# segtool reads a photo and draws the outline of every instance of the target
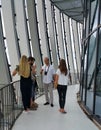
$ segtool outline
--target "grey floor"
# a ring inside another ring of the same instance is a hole
[[[77,94],[79,88],[78,85],[71,85],[73,86],[68,86],[66,101],[66,104],[65,109],[67,112],[67,114],[63,114],[58,111],[59,107],[58,102],[58,97],[56,89],[54,92],[54,108],[50,107],[50,105],[46,106],[43,105],[44,101],[44,96],[41,97],[36,100],[36,101],[39,105],[39,107],[37,111],[30,111],[27,113],[25,113],[23,112],[20,117],[19,117],[15,123],[15,124],[12,130],[99,130],[97,126],[90,120],[89,119],[84,113],[79,106],[77,102],[76,96],[76,92]]]

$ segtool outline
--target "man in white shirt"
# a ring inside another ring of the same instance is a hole
[[[52,66],[49,62],[49,58],[47,57],[45,57],[44,60],[45,65],[43,66],[42,67],[41,72],[39,73],[43,74],[43,83],[45,94],[46,103],[43,104],[46,105],[50,104],[52,108],[54,106],[53,103],[53,81],[55,77],[55,71],[53,65]],[[50,97],[49,99],[48,91],[49,91]]]

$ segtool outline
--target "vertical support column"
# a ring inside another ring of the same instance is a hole
[[[25,9],[24,0],[19,0],[21,1],[17,0],[14,0],[15,9],[16,15],[16,27],[19,40],[19,44],[21,52],[21,55],[26,54],[24,55],[29,56],[30,55],[30,51],[28,37],[26,23],[25,12],[24,7]]]
[[[11,65],[11,71],[13,71],[18,63],[19,63],[19,52],[18,47],[16,34],[14,24],[14,15],[12,11],[12,1],[10,0],[2,0],[2,7],[3,17],[4,23],[4,27],[6,34],[7,44],[9,52],[9,54]],[[18,78],[16,75],[15,79],[17,80]]]
[[[68,54],[67,41],[66,36],[65,23],[64,14],[62,12],[61,16],[62,16],[63,23],[62,21],[63,25],[63,34],[65,47],[66,55],[66,60],[68,65],[68,69],[70,73],[70,68],[69,61]]]
[[[96,114],[96,106],[97,108],[96,103],[97,102],[96,97],[97,96],[96,94],[97,90],[96,92],[97,87],[96,89],[97,84],[96,86],[97,82],[97,79],[96,81],[97,77],[97,72],[98,60],[99,50],[99,46],[101,43],[99,42],[100,40],[99,41],[100,37],[100,34],[101,28],[98,28],[97,30],[96,43],[96,56],[95,63],[96,61],[95,66],[95,70],[94,83],[94,89],[93,102],[93,114]],[[99,0],[98,3],[98,26],[100,24],[101,20],[101,1]]]
[[[43,11],[44,15],[44,20],[45,26],[45,30],[46,34],[45,32],[47,45],[48,49],[47,47],[48,51],[49,57],[51,63],[52,63],[52,59],[51,54],[52,56],[51,51],[50,41],[48,40],[50,40],[49,33],[48,23],[47,16],[47,11],[46,13],[47,8],[45,2],[45,0],[42,1],[43,7],[44,13]]]
[[[65,56],[64,49],[64,45],[62,33],[62,29],[61,18],[61,14],[59,10],[57,8],[56,10],[56,19],[57,25],[58,35],[59,49],[60,54],[60,58],[63,58],[64,60]]]
[[[16,14],[15,9],[14,0],[11,0],[12,13],[14,26],[14,31],[17,44],[16,45],[18,51],[19,59],[21,56],[21,52],[19,44],[19,40],[20,40],[18,37],[16,26]]]
[[[83,34],[82,36],[83,25],[79,23],[77,23],[78,28],[79,40],[79,44],[80,54],[81,56],[82,49],[81,48],[82,38]]]
[[[36,8],[35,10],[36,6],[35,8],[36,4],[35,6],[35,0],[28,0],[26,1],[27,3],[27,8],[28,12],[29,24],[30,32],[32,45],[34,57],[35,57],[37,68],[37,74],[40,75],[40,71],[42,64],[42,57],[40,47],[40,41],[38,31],[37,19],[36,14]],[[42,84],[41,77],[38,78],[39,86],[40,87],[42,87]]]
[[[69,18],[66,16],[64,16],[65,22],[66,34],[67,38],[66,36],[67,44],[68,52],[68,56],[70,65],[70,73],[74,73],[75,72],[74,68],[73,57],[72,47],[71,42],[71,36],[69,35],[71,35],[70,31],[70,27]]]
[[[70,19],[70,26],[71,32],[72,36],[71,34],[72,45],[72,49],[73,57],[74,69],[75,73],[74,71],[74,83],[77,82],[77,81],[79,78],[78,74],[77,76],[78,72],[78,67],[76,54],[75,41],[74,32],[73,28],[72,19]]]
[[[11,80],[10,79],[10,75],[7,61],[6,59],[7,59],[5,52],[5,48],[3,38],[2,21],[1,23],[2,19],[1,21],[1,10],[0,12],[0,88],[6,84],[9,84]]]
[[[46,18],[46,16],[44,4],[43,2],[45,1],[39,0],[36,1],[37,16],[39,27],[39,33],[41,41],[40,41],[42,53],[43,55],[42,54],[43,58],[47,56],[50,58],[50,47],[48,43],[49,42],[48,38],[49,38],[47,34],[48,33],[47,30],[48,32],[47,28],[47,24],[45,23],[47,23]]]
[[[70,29],[70,22],[68,17],[64,15],[65,22],[66,34],[67,38],[66,36],[67,44],[68,52],[68,56],[70,67],[71,78],[72,82],[71,80],[72,84],[75,80],[75,78],[73,74],[75,73],[74,61],[73,54],[72,47],[71,34],[72,36]]]
[[[57,69],[58,65],[57,55],[56,50],[55,36],[54,38],[55,34],[54,35],[54,30],[53,26],[54,28],[53,24],[52,13],[51,6],[51,2],[46,0],[47,13],[48,19],[47,18],[48,22],[49,33],[50,39],[50,43],[52,51],[53,64],[54,64],[55,69]]]
[[[78,37],[79,38],[77,27],[77,25],[76,21],[72,20],[72,24],[73,28],[72,27],[73,31],[74,41],[75,49],[76,54],[75,52],[77,63],[77,67],[78,71],[77,69],[78,72],[76,73],[80,73],[80,54],[79,41]]]
[[[57,58],[59,61],[60,59],[60,49],[58,40],[58,36],[57,27],[56,14],[56,8],[55,7],[51,5],[52,9],[53,18],[54,28],[55,38],[56,44]]]

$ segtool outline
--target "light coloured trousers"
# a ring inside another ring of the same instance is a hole
[[[45,84],[44,82],[43,86],[44,84],[44,89],[46,102],[50,102],[48,103],[53,104],[53,83]],[[50,94],[50,98],[49,96]],[[48,95],[48,93],[49,93],[49,94]]]

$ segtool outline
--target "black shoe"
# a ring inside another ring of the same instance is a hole
[[[47,103],[44,103],[44,105],[49,105],[49,102],[45,102]]]
[[[51,104],[51,108],[52,107],[55,105]]]
[[[64,111],[61,113],[65,114],[68,112]]]

